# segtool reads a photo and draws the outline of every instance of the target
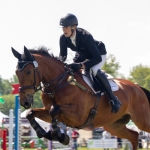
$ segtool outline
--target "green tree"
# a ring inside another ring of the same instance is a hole
[[[149,75],[145,78],[144,82],[145,80],[144,87],[149,90],[150,90],[150,75]]]
[[[3,94],[11,94],[12,90],[12,87],[10,82],[9,81],[9,80],[4,79],[3,82],[4,89]]]
[[[135,83],[139,84],[141,86],[146,87],[144,88],[149,87],[149,82],[148,84],[149,78],[148,76],[150,75],[150,68],[146,66],[144,66],[140,64],[141,65],[138,65],[132,68],[130,72],[130,77],[128,79]]]
[[[4,95],[5,94],[10,94],[12,89],[11,85],[9,81],[10,80],[2,79],[2,77],[0,77],[0,94]]]
[[[115,77],[117,77],[119,75],[118,71],[120,67],[119,62],[117,62],[115,56],[111,54],[109,55],[108,56],[104,65],[102,69],[106,71],[106,73],[108,73]]]
[[[16,75],[12,75],[14,76],[9,80],[5,79],[2,79],[1,75],[0,78],[0,94],[4,95],[7,94],[11,94],[12,90],[12,84],[14,83],[18,83],[18,79]]]
[[[0,77],[0,94],[3,94],[4,93],[4,89],[3,80],[1,76]]]
[[[9,111],[10,109],[14,109],[15,107],[15,103],[14,98],[15,100],[14,95],[10,94],[7,95],[3,95],[3,98],[5,102],[4,104],[0,104],[0,109],[4,114],[9,115]]]

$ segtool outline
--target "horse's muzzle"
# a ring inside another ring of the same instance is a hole
[[[23,107],[26,109],[29,109],[31,106],[32,105],[27,102],[26,101]]]
[[[21,102],[21,106],[22,106],[26,109],[28,109],[32,106],[33,100],[32,98],[29,102],[29,100],[23,100],[25,101]]]

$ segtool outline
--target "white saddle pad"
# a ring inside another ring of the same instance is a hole
[[[117,91],[119,88],[117,84],[113,81],[113,77],[109,74],[105,73],[110,84],[112,91]],[[89,78],[90,77],[88,77],[83,74],[82,76],[85,82],[88,84],[95,94],[99,92],[98,90],[97,92],[93,89],[91,81]],[[82,71],[82,73],[83,73],[83,72]]]

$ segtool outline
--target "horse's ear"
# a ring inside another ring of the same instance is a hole
[[[24,51],[25,57],[29,59],[33,59],[32,55],[31,54],[28,49],[24,46]]]
[[[15,57],[19,59],[21,59],[21,54],[18,52],[12,47],[11,48],[12,52]]]

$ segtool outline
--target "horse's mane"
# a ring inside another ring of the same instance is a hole
[[[48,48],[44,46],[41,46],[37,48],[29,49],[29,50],[31,54],[41,54],[39,55],[50,57],[55,59],[61,62],[59,57],[58,56],[54,56],[53,53],[51,53],[47,52],[51,49],[48,49]]]

